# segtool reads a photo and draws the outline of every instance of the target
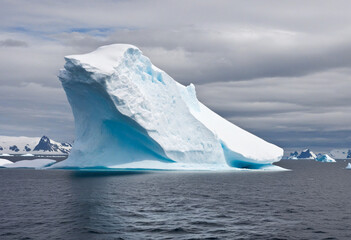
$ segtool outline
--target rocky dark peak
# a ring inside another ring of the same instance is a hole
[[[67,147],[71,147],[73,146],[69,143],[61,143],[62,146]]]
[[[48,137],[44,136],[43,136],[40,141],[42,142],[46,142],[50,143],[50,139]]]
[[[293,152],[295,153],[290,153],[290,156],[294,156],[297,157],[299,155],[297,151]]]
[[[17,146],[15,145],[11,146],[8,148],[13,151],[18,152],[19,150]]]
[[[55,144],[51,144],[50,139],[48,137],[44,136],[40,139],[40,140],[38,144],[34,149],[34,151],[41,151],[39,150],[47,151],[51,151],[49,152],[57,150],[58,146]]]
[[[298,158],[303,159],[314,158],[314,157],[311,152],[310,149],[306,149],[302,151],[298,157]]]
[[[347,158],[351,158],[351,150],[348,150]]]

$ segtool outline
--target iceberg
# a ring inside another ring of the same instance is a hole
[[[223,118],[198,101],[194,85],[184,86],[174,80],[166,73],[152,64],[150,60],[137,47],[126,44],[114,44],[101,47],[88,54],[66,56],[64,69],[60,71],[59,78],[65,91],[75,119],[75,140],[71,153],[67,159],[51,166],[55,168],[101,168],[136,169],[159,169],[224,170],[241,168],[250,169],[259,169],[272,168],[272,163],[279,161],[283,155],[283,149],[264,140],[242,129]]]
[[[20,156],[29,157],[33,157],[35,155],[28,153],[27,154],[23,154]]]
[[[336,162],[335,159],[331,158],[328,154],[319,154],[317,158],[316,157],[316,161],[323,162]]]
[[[1,156],[5,157],[12,156],[14,156],[6,153],[4,153],[0,155]]]
[[[12,164],[12,162],[6,159],[0,158],[0,167],[2,167],[7,164]]]
[[[348,163],[347,167],[346,165],[346,169],[347,169],[351,170],[351,163]]]
[[[33,160],[25,160],[14,162],[15,163],[4,164],[3,167],[8,168],[29,168],[40,169],[51,166],[52,164],[56,163],[56,161],[51,159],[37,159]]]

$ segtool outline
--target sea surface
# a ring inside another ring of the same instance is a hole
[[[344,170],[348,162],[326,163],[305,160],[295,161],[281,161],[278,165],[293,170],[282,172],[255,172],[251,171],[233,172],[174,172],[170,171],[146,172],[83,172],[59,170],[0,169],[0,239],[219,239],[351,239],[351,170]]]

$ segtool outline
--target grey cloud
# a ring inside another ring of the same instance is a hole
[[[262,1],[216,1],[204,0],[200,3],[196,1],[181,0],[173,1],[113,1],[109,0],[93,1],[57,1],[45,2],[38,0],[26,1],[3,1],[1,11],[1,26],[26,26],[32,29],[48,30],[53,29],[65,30],[69,27],[79,27],[83,26],[96,27],[126,27],[143,28],[151,26],[155,28],[202,24],[211,28],[217,28],[222,25],[229,26],[236,23],[241,24],[261,26],[273,26],[274,28],[295,29],[306,31],[336,30],[350,25],[349,11],[350,7],[350,1],[339,1],[335,2],[325,1],[303,1],[283,2],[278,0],[261,2]],[[42,24],[44,19],[46,24]]]
[[[330,146],[351,146],[351,138],[346,137],[351,130],[351,96],[349,92],[351,85],[349,69],[337,69],[335,70],[309,75],[302,77],[278,78],[268,78],[237,82],[204,84],[197,86],[197,94],[199,99],[221,115],[240,126],[271,141],[284,147],[300,147],[313,145],[326,147],[327,138]],[[335,138],[338,133],[341,138]],[[323,138],[318,137],[323,134]]]
[[[43,85],[59,87],[59,82],[56,77],[60,68],[62,68],[64,61],[63,56],[68,54],[69,50],[57,43],[29,40],[31,43],[30,47],[22,48],[3,48],[0,52],[0,73],[1,71],[0,83],[2,86],[7,85],[19,85],[23,83],[39,83]]]
[[[12,39],[7,39],[3,40],[0,40],[0,47],[26,47],[29,45],[26,42],[18,40]]]
[[[176,80],[184,84],[195,83],[199,99],[223,116],[242,127],[268,140],[285,147],[304,147],[312,146],[322,148],[344,146],[351,146],[350,98],[351,52],[351,18],[349,12],[351,5],[350,1],[215,1],[137,1],[54,1],[20,1],[4,1],[0,10],[0,39],[16,39],[25,42],[28,47],[3,47],[0,52],[0,102],[0,117],[0,131],[5,134],[14,135],[23,134],[40,136],[44,130],[60,139],[73,138],[73,119],[65,96],[56,77],[59,68],[63,67],[65,55],[89,52],[102,45],[114,43],[130,43],[136,45],[159,67],[167,72]],[[28,117],[21,118],[23,113]]]
[[[351,99],[349,92],[351,82],[349,77],[350,73],[350,69],[334,69],[336,70],[307,75],[303,77],[265,78],[250,81],[246,81],[223,83],[216,83],[200,85],[197,86],[197,92],[200,99],[216,109],[229,104],[253,103],[258,102],[262,103],[269,102],[274,103],[293,104],[305,107],[309,106],[318,109],[326,107],[331,107],[348,106]],[[253,109],[254,112],[260,109]]]
[[[1,116],[0,121],[0,131],[2,135],[12,135],[37,136],[46,135],[51,136],[56,140],[62,141],[67,140],[72,140],[74,131],[73,117],[65,96],[63,90],[61,89],[47,87],[36,84],[27,84],[20,86],[2,86],[0,89],[0,112]]]
[[[99,38],[80,33],[63,34],[56,36],[67,44],[75,47],[82,52],[92,50],[98,46],[117,42],[130,43],[140,47],[152,60],[157,65],[166,71],[180,82],[187,84],[191,82],[201,84],[210,82],[233,81],[238,81],[269,77],[300,76],[329,69],[351,66],[351,48],[349,43],[351,39],[351,33],[341,33],[337,36],[332,37],[293,32],[278,31],[274,29],[252,28],[211,29],[192,27],[181,29],[172,30],[156,29],[128,30],[119,30],[105,38]]]

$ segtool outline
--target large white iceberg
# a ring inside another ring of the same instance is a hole
[[[115,44],[101,47],[89,54],[65,56],[66,64],[59,76],[74,114],[76,139],[69,158],[53,166],[59,168],[70,167],[75,168],[96,167],[154,169],[224,169],[243,168],[258,169],[266,167],[280,160],[283,155],[282,149],[236,126],[218,115],[199,102],[197,98],[194,85],[184,86],[175,81],[166,73],[153,65],[149,59],[135,46],[123,44]]]

